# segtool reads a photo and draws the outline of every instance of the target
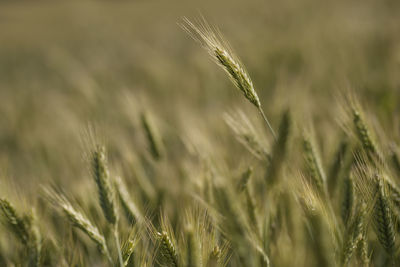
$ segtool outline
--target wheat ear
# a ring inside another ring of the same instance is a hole
[[[176,250],[174,245],[171,239],[166,231],[162,231],[157,233],[157,239],[159,240],[160,246],[160,255],[161,253],[163,263],[167,265],[168,266],[174,267],[178,267],[178,258]]]
[[[61,209],[61,210],[69,221],[73,226],[79,229],[89,237],[97,246],[102,253],[106,255],[111,264],[113,262],[109,253],[104,236],[99,232],[98,228],[91,223],[82,213],[75,209],[69,201],[63,196],[50,189],[45,189],[45,192],[52,204]]]
[[[313,144],[310,138],[309,138],[305,136],[303,138],[303,147],[307,169],[311,178],[312,178],[313,182],[321,193],[325,195],[326,191],[325,186],[326,177],[321,164],[319,156],[317,154]]]
[[[376,165],[376,160],[379,164],[383,163],[383,159],[381,154],[376,144],[366,123],[365,122],[361,113],[358,109],[354,108],[352,109],[353,121],[356,133],[360,141],[362,146],[367,153],[368,157],[373,164]]]
[[[115,191],[113,186],[111,180],[107,164],[106,152],[104,146],[97,146],[92,155],[92,170],[95,181],[97,185],[99,197],[100,204],[104,215],[108,222],[112,225],[115,242],[118,253],[119,265],[122,267],[123,265],[123,260],[119,241],[118,228],[118,219],[115,200]]]
[[[4,199],[0,199],[0,207],[4,217],[5,218],[10,230],[17,236],[24,245],[28,245],[30,233],[29,232],[29,227],[27,223],[23,218],[18,215],[15,208],[14,207],[8,200]]]
[[[383,179],[377,177],[376,186],[376,200],[374,208],[374,220],[376,228],[378,239],[381,244],[387,253],[391,256],[393,256],[395,245],[395,234],[392,219],[391,209],[389,201],[387,195],[387,190]]]
[[[254,105],[259,111],[272,134],[276,141],[276,135],[261,106],[261,103],[249,75],[240,60],[235,55],[229,45],[221,36],[216,29],[213,29],[203,18],[197,27],[185,17],[181,26],[186,32],[202,45],[212,58],[228,75],[230,79],[238,89],[242,92],[246,99]]]
[[[102,146],[97,146],[97,148],[93,151],[92,156],[92,168],[93,176],[98,188],[99,199],[103,213],[109,223],[113,225],[117,223],[117,218],[116,207],[114,197],[114,191],[110,180],[110,176],[109,171],[107,165],[107,161],[105,152],[105,148]]]

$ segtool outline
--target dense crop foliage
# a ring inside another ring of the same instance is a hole
[[[182,14],[172,13],[170,22],[164,15],[143,28],[144,13],[154,11],[153,6],[143,5],[135,18],[129,17],[129,3],[108,4],[102,3],[71,4],[60,7],[42,5],[27,16],[27,20],[44,16],[55,24],[21,22],[35,34],[28,36],[19,35],[21,17],[26,7],[11,4],[0,11],[0,18],[9,23],[8,31],[0,40],[0,142],[0,266],[175,266],[179,267],[270,266],[400,266],[400,123],[400,36],[399,3],[390,1],[376,2],[340,1],[323,5],[316,1],[280,1],[276,3],[234,3],[225,8],[235,14],[220,14],[225,6],[216,2],[204,7],[219,23],[209,23],[204,19],[178,19]],[[214,26],[233,17],[239,20],[223,31]],[[113,14],[115,21],[104,20],[103,14]],[[83,15],[75,15],[76,10],[88,11]],[[227,43],[231,35],[235,50]],[[62,28],[66,35],[57,35]]]

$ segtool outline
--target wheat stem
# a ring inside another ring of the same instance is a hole
[[[275,132],[272,127],[263,110],[261,106],[259,106],[258,109],[262,116],[264,120],[272,135],[275,141],[277,141],[277,138]]]
[[[119,239],[118,230],[118,226],[119,225],[115,224],[114,231],[114,237],[115,241],[118,254],[119,263],[120,267],[124,267],[125,266],[124,263],[121,250]]]

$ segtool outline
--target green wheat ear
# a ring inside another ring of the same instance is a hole
[[[48,199],[53,205],[61,210],[64,214],[70,223],[75,227],[79,229],[89,237],[97,246],[100,252],[104,254],[108,259],[112,263],[113,262],[110,256],[104,236],[100,232],[97,227],[88,220],[83,213],[74,208],[67,198],[57,193],[51,189],[45,189],[45,193]]]
[[[23,244],[28,245],[30,236],[29,229],[29,227],[26,220],[25,220],[17,214],[16,210],[14,207],[8,200],[4,199],[0,199],[0,207],[4,217],[9,227],[8,227],[20,240]]]
[[[2,213],[9,230],[13,233],[28,250],[28,266],[39,266],[41,257],[42,247],[42,237],[37,225],[37,220],[33,209],[32,213],[21,216],[17,214],[15,207],[6,199],[0,199],[0,209]]]
[[[353,107],[352,112],[353,118],[353,122],[355,129],[357,135],[363,148],[367,153],[369,159],[371,163],[377,165],[376,163],[377,161],[380,165],[381,164],[383,163],[383,159],[381,154],[371,134],[371,132],[368,127],[363,118],[362,114],[357,108]]]
[[[115,225],[117,221],[117,217],[116,206],[115,202],[114,191],[110,178],[109,169],[108,171],[107,162],[105,148],[102,146],[97,146],[92,155],[92,170],[95,181],[97,185],[100,203],[105,217],[110,224]]]
[[[140,224],[144,221],[144,217],[136,204],[132,199],[128,191],[127,187],[121,177],[117,176],[115,180],[116,190],[118,197],[119,197],[122,208],[124,211],[128,220],[132,224],[136,222]]]
[[[343,180],[342,195],[342,207],[341,214],[344,224],[347,224],[350,217],[351,217],[353,208],[354,198],[355,198],[354,189],[353,179],[351,175],[349,175]]]
[[[392,257],[395,249],[395,235],[392,218],[392,213],[388,197],[385,183],[383,179],[377,177],[376,186],[376,201],[374,207],[374,221],[377,235],[379,241],[387,253]]]
[[[306,165],[307,170],[313,182],[320,192],[320,193],[325,194],[326,190],[325,186],[326,180],[325,172],[324,171],[319,157],[316,151],[313,143],[309,137],[305,136],[303,136],[303,146],[304,154]]]
[[[181,26],[190,36],[191,36],[202,45],[216,63],[226,72],[233,83],[242,93],[246,99],[258,109],[273,136],[276,140],[276,135],[270,123],[261,107],[261,103],[249,75],[241,62],[235,55],[229,45],[221,36],[217,30],[213,30],[204,19],[204,17],[197,27],[185,17]]]
[[[161,257],[161,263],[172,267],[178,267],[178,257],[176,249],[176,247],[173,242],[169,235],[166,231],[162,231],[157,233],[157,238],[159,242],[160,246],[159,248]]]

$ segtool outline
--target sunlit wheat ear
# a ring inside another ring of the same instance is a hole
[[[71,203],[63,196],[55,192],[54,190],[46,188],[44,191],[45,194],[48,199],[53,205],[61,210],[73,226],[79,229],[89,237],[98,247],[101,252],[106,255],[111,262],[112,262],[106,243],[104,236],[99,232],[98,228],[91,223],[83,214],[73,207]]]
[[[106,154],[104,146],[97,146],[92,153],[92,173],[98,188],[99,199],[104,215],[109,223],[115,225],[117,221],[117,216],[115,200],[114,191],[110,178],[109,170],[108,170]]]
[[[236,87],[242,92],[246,99],[256,106],[262,115],[274,138],[276,138],[275,133],[264,113],[261,107],[261,103],[253,85],[253,83],[243,65],[235,55],[227,42],[222,37],[218,30],[211,27],[203,18],[199,21],[198,26],[195,25],[186,18],[184,18],[181,27],[191,36],[202,45],[212,58],[227,74]]]
[[[184,30],[204,47],[210,55],[214,61],[220,65],[228,74],[233,83],[238,87],[247,99],[257,107],[257,108],[261,106],[259,99],[252,82],[250,78],[242,64],[234,54],[225,40],[221,36],[217,29],[213,29],[203,18],[197,27],[185,17],[181,25]]]

